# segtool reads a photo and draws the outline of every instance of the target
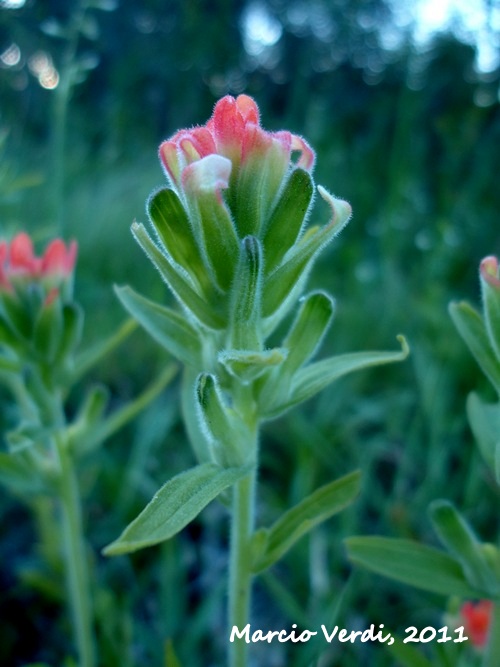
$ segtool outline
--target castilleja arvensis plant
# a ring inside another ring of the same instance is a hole
[[[358,471],[324,486],[279,519],[273,527],[254,530],[254,504],[258,466],[260,425],[310,398],[343,374],[369,366],[401,360],[408,354],[404,340],[402,352],[370,352],[343,355],[311,362],[333,317],[333,299],[322,290],[304,294],[307,277],[317,256],[348,222],[352,208],[319,185],[317,191],[331,213],[329,223],[306,228],[316,189],[311,175],[316,155],[304,139],[287,131],[267,132],[260,126],[258,106],[249,96],[221,98],[206,125],[177,132],[160,146],[159,153],[169,184],[151,195],[147,206],[154,233],[152,238],[142,224],[133,223],[133,234],[172,292],[179,307],[175,309],[152,302],[125,286],[117,290],[123,304],[151,335],[185,366],[182,402],[185,421],[199,464],[167,482],[144,510],[106,551],[110,556],[125,553],[168,539],[189,523],[214,498],[232,486],[232,526],[229,583],[229,626],[241,629],[248,623],[252,577],[277,561],[300,536],[347,505],[358,494],[359,476]],[[246,643],[241,639],[230,644],[230,663],[233,667],[246,665]],[[267,341],[276,329],[289,316],[292,320],[281,346],[269,348]]]
[[[136,327],[130,319],[116,334],[83,352],[79,351],[84,312],[73,296],[73,277],[77,253],[76,242],[66,245],[61,239],[53,239],[40,257],[36,255],[31,237],[25,232],[17,234],[11,241],[0,241],[0,383],[10,395],[4,418],[11,428],[5,435],[7,451],[0,451],[0,482],[32,508],[37,508],[37,501],[50,499],[50,513],[35,511],[36,517],[43,513],[43,524],[40,528],[40,541],[47,540],[47,533],[55,538],[51,546],[63,563],[76,652],[79,667],[95,667],[97,663],[93,624],[92,576],[89,566],[79,479],[79,464],[160,392],[173,375],[172,365],[156,382],[153,389],[106,416],[107,393],[103,387],[90,387],[70,420],[67,414],[66,402],[71,389],[88,369],[98,362]]]

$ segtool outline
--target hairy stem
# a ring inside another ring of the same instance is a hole
[[[79,667],[96,667],[95,649],[91,605],[90,580],[85,551],[81,504],[78,483],[73,464],[64,442],[59,442],[58,448],[61,465],[60,503],[65,565],[76,646],[79,658]]]
[[[251,597],[252,574],[251,569],[251,539],[253,535],[256,476],[256,468],[251,473],[237,483],[234,488],[231,534],[231,543],[229,585],[229,634],[235,626],[240,633],[249,621]],[[248,645],[244,639],[235,638],[229,645],[229,667],[246,667],[247,663]]]

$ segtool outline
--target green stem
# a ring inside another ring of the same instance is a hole
[[[500,602],[496,602],[493,608],[490,624],[489,633],[489,637],[482,664],[482,667],[498,667],[500,664]]]
[[[229,634],[235,625],[240,633],[249,621],[252,579],[251,564],[251,539],[253,532],[256,477],[256,468],[251,473],[237,483],[234,488],[231,534],[231,543],[229,585]],[[229,667],[246,667],[247,663],[248,645],[244,638],[235,638],[233,642],[229,644]]]
[[[87,566],[85,542],[83,536],[83,526],[79,487],[72,460],[64,442],[58,442],[58,450],[61,466],[60,495],[64,556],[70,603],[80,667],[96,667],[93,625],[92,620],[89,571]]]
[[[67,26],[68,36],[60,70],[60,77],[59,84],[54,92],[53,158],[54,162],[52,180],[53,184],[54,212],[59,235],[64,235],[66,219],[66,209],[65,192],[67,123],[69,104],[74,83],[74,68],[80,35],[80,31],[87,9],[87,0],[81,0],[74,11]]]

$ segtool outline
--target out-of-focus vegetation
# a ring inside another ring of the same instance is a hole
[[[180,128],[205,121],[219,95],[245,92],[258,100],[266,129],[286,128],[304,135],[317,151],[316,181],[352,204],[355,217],[320,263],[309,284],[329,289],[338,301],[337,321],[322,350],[331,352],[390,347],[395,333],[405,333],[413,349],[410,362],[343,380],[303,408],[268,425],[262,445],[262,506],[258,519],[268,523],[315,487],[359,466],[363,469],[364,491],[356,505],[301,542],[278,569],[258,581],[254,610],[255,627],[277,629],[295,624],[309,628],[337,622],[356,629],[379,623],[400,634],[408,625],[443,627],[446,602],[351,568],[342,551],[341,538],[364,533],[434,541],[426,510],[429,501],[444,496],[458,504],[485,540],[497,538],[499,497],[474,445],[463,407],[469,390],[490,391],[448,317],[447,302],[457,298],[479,299],[477,268],[482,256],[500,253],[500,118],[499,97],[500,69],[478,70],[475,49],[450,31],[417,48],[401,19],[402,0],[237,1],[77,0],[73,2],[0,0],[0,233],[9,237],[23,228],[41,241],[59,233],[80,243],[75,293],[86,309],[85,335],[90,342],[113,330],[125,316],[112,291],[112,283],[128,283],[154,299],[171,299],[128,232],[132,220],[145,220],[144,201],[164,179],[155,154],[160,141]],[[93,551],[101,665],[162,665],[165,640],[171,639],[183,665],[221,665],[226,644],[224,587],[227,529],[223,505],[212,504],[193,527],[165,545],[131,557],[105,560],[98,553],[144,505],[160,484],[193,461],[179,416],[178,385],[174,386],[103,450],[84,472],[89,542]],[[35,523],[19,499],[0,489],[0,665],[21,665],[42,660],[55,666],[70,649],[69,620],[62,612],[61,558],[51,530],[49,505],[37,502]],[[144,333],[136,332],[90,379],[110,385],[117,405],[138,392],[168,359]],[[320,645],[325,654],[318,665],[391,665],[395,662],[380,644]],[[316,665],[313,645],[255,645],[255,665]],[[498,2],[489,0],[491,39],[499,43]],[[319,202],[313,214],[323,222],[329,213]],[[9,425],[8,397],[0,422]]]

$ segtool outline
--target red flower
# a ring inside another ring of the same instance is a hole
[[[180,186],[182,172],[186,166],[212,154],[216,154],[231,160],[233,168],[237,168],[250,159],[257,152],[262,158],[265,153],[275,147],[281,152],[288,166],[292,149],[301,152],[297,165],[310,171],[314,163],[314,152],[303,138],[286,131],[273,133],[263,130],[259,123],[259,110],[254,100],[246,95],[240,95],[236,99],[230,96],[223,97],[216,105],[212,116],[205,126],[181,130],[160,145],[160,158],[174,184]]]
[[[54,239],[47,247],[44,254],[40,257],[35,257],[32,240],[29,235],[23,232],[15,236],[9,244],[4,241],[0,243],[0,287],[8,290],[12,289],[12,280],[18,277],[27,278],[31,280],[38,280],[48,278],[63,280],[69,277],[73,271],[76,260],[77,250],[77,245],[75,241],[71,242],[67,248],[61,239]]]
[[[477,648],[481,648],[486,644],[487,640],[493,606],[492,602],[488,600],[482,600],[476,603],[467,602],[462,605],[460,612],[464,626],[465,634]]]
[[[311,172],[314,164],[314,152],[304,139],[287,131],[267,132],[260,126],[258,107],[253,99],[245,95],[239,95],[236,99],[230,96],[223,97],[216,105],[212,116],[204,126],[181,130],[161,144],[159,151],[160,158],[171,184],[186,201],[189,209],[195,206],[194,201],[199,194],[205,195],[209,193],[216,195],[221,206],[220,190],[229,188],[227,201],[240,235],[259,232],[290,167],[300,167]],[[248,206],[256,208],[248,221]],[[299,153],[297,161],[292,161],[292,155],[294,151]]]
[[[73,271],[76,262],[77,250],[77,246],[76,241],[72,241],[67,248],[62,239],[55,239],[47,247],[41,261],[41,275],[57,275],[63,278],[69,277]]]

